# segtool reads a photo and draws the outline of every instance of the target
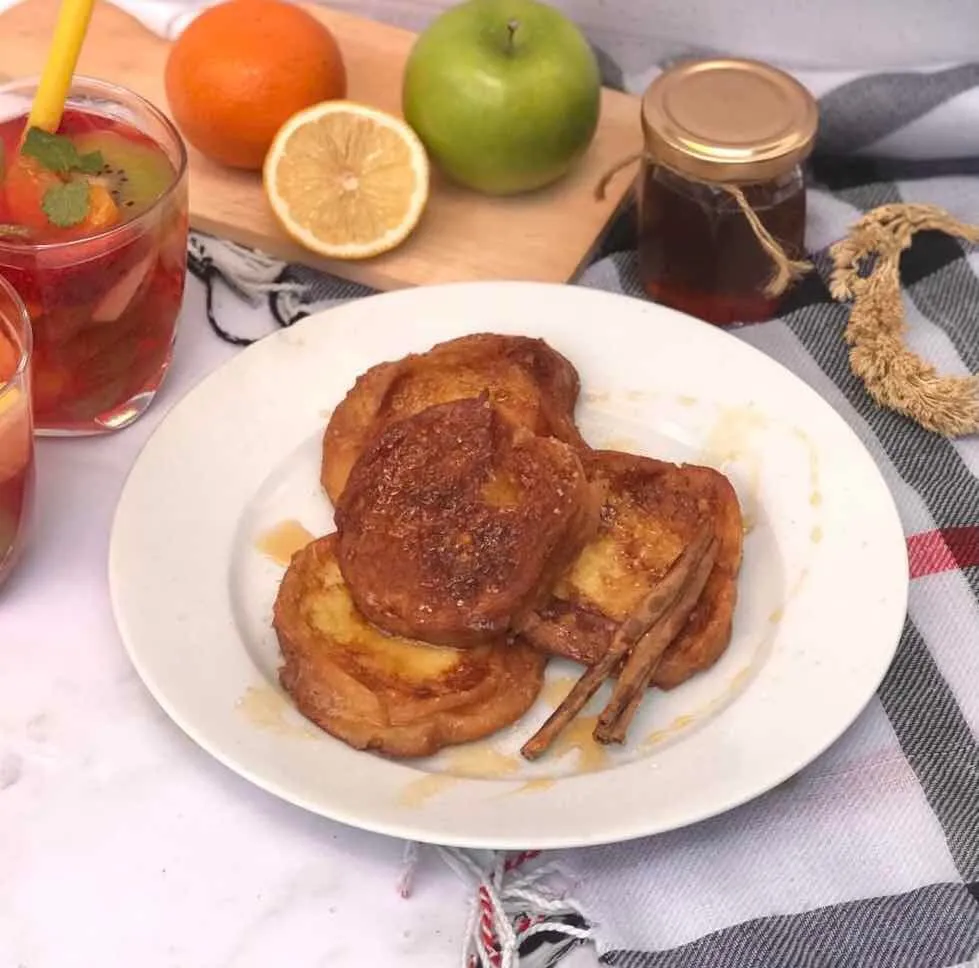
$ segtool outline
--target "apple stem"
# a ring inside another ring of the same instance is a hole
[[[509,54],[514,54],[514,46],[515,34],[520,25],[519,21],[515,19],[510,19],[506,25],[508,33],[507,42],[507,49]]]

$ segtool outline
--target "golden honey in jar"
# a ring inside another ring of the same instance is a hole
[[[716,324],[757,322],[773,318],[804,257],[805,189],[802,165],[812,149],[819,117],[815,100],[804,87],[786,73],[763,63],[742,58],[685,61],[659,75],[645,92],[642,103],[642,123],[645,145],[639,182],[638,259],[642,286],[651,299]]]

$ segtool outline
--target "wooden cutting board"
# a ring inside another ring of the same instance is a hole
[[[286,260],[298,261],[380,289],[478,279],[516,279],[561,282],[570,281],[585,263],[631,189],[631,178],[625,173],[613,181],[605,201],[597,202],[592,192],[603,171],[640,147],[639,102],[636,98],[605,89],[599,131],[585,158],[569,176],[544,191],[507,199],[490,198],[452,186],[436,176],[426,214],[413,235],[395,251],[361,262],[328,261],[296,245],[279,229],[267,205],[258,175],[221,168],[190,149],[190,221],[196,229],[246,244]],[[156,37],[133,17],[104,1],[97,3],[77,72],[127,86],[166,111],[163,75],[169,43]],[[349,97],[399,113],[402,69],[415,36],[412,32],[308,4],[307,9],[334,31],[343,52],[349,75]],[[25,0],[0,16],[0,68],[7,79],[40,73],[57,11],[58,0]]]

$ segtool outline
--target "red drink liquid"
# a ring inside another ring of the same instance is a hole
[[[14,286],[26,305],[34,330],[32,394],[35,424],[40,431],[64,434],[96,433],[125,426],[147,409],[169,366],[183,292],[186,266],[187,202],[182,145],[171,151],[132,124],[91,111],[68,107],[58,132],[82,155],[97,155],[103,163],[95,172],[58,174],[20,151],[27,115],[0,122],[0,136],[6,161],[0,203],[0,273]],[[88,185],[88,213],[80,223],[67,226],[52,221],[46,191],[68,180],[83,181]]]
[[[0,301],[3,305],[0,315],[0,586],[8,575],[21,551],[25,537],[34,484],[33,442],[27,368],[22,361],[24,355],[21,337],[2,316],[8,300],[6,292],[0,291]]]

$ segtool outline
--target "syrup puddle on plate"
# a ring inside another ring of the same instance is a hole
[[[318,739],[320,734],[310,726],[292,721],[290,717],[296,713],[293,706],[279,693],[267,685],[249,687],[236,703],[236,708],[254,725],[261,729],[285,735],[313,739]]]
[[[518,756],[502,753],[489,746],[477,744],[471,744],[450,749],[446,755],[450,765],[447,775],[459,778],[478,778],[487,779],[505,777],[519,770],[522,762]]]
[[[418,808],[433,797],[458,782],[460,778],[447,774],[430,773],[410,782],[401,790],[398,803],[402,806],[410,808]]]
[[[706,436],[698,458],[700,462],[714,467],[729,477],[733,485],[737,479],[741,484],[737,488],[742,510],[742,529],[745,536],[751,534],[757,525],[761,501],[760,494],[763,468],[761,456],[754,439],[756,433],[768,428],[768,419],[765,414],[752,407],[723,407]]]
[[[463,780],[518,779],[512,775],[529,765],[518,753],[506,754],[479,742],[446,749],[441,755],[445,772],[427,773],[405,785],[400,792],[399,804],[406,807],[419,807],[431,798]],[[557,760],[575,751],[578,755],[577,764],[569,775],[578,775],[603,769],[607,765],[609,757],[608,751],[591,737],[598,717],[593,715],[576,718],[557,738],[548,755]],[[505,792],[505,796],[543,791],[557,783],[557,777],[545,775],[541,776],[528,776],[520,786]],[[551,694],[546,699],[556,705],[564,698],[574,681],[571,677],[562,677],[547,684],[544,689]]]
[[[644,752],[650,752],[686,734],[694,728],[707,723],[740,694],[758,665],[757,659],[767,652],[768,641],[763,640],[757,648],[756,659],[730,677],[724,690],[707,703],[691,712],[678,715],[665,726],[653,730],[640,740],[639,748]]]
[[[594,740],[592,735],[597,722],[597,715],[583,716],[578,715],[556,738],[548,755],[557,760],[571,751],[578,751],[578,759],[575,774],[593,772],[605,768],[609,759],[609,754],[606,748]]]
[[[294,554],[302,549],[315,539],[314,535],[298,521],[294,519],[285,519],[259,535],[255,542],[255,546],[258,551],[278,564],[288,567]]]
[[[810,490],[809,505],[814,508],[819,507],[822,503],[822,496],[820,488],[820,477],[819,454],[809,434],[800,427],[794,427],[793,432],[794,436],[807,448],[809,465]]]
[[[529,780],[512,792],[515,795],[542,791],[550,788],[555,784],[556,780],[551,777],[538,777]]]
[[[650,750],[662,744],[665,740],[675,737],[698,720],[697,714],[684,714],[677,717],[666,726],[652,731],[641,740],[641,749]]]
[[[464,776],[445,773],[430,773],[410,782],[401,791],[398,802],[402,806],[409,808],[418,808],[428,801],[466,778]],[[528,780],[515,790],[507,791],[506,795],[516,795],[549,789],[557,781],[551,777],[537,777]],[[518,763],[514,768],[519,768]],[[516,761],[516,757],[511,758]]]
[[[399,799],[401,806],[418,807],[432,797],[462,780],[469,779],[492,779],[505,778],[520,770],[523,760],[516,754],[506,754],[479,742],[450,748],[443,751],[442,758],[447,761],[444,772],[426,774],[410,782],[402,789]]]
[[[578,680],[572,676],[560,676],[546,681],[540,693],[540,699],[553,710],[566,698]]]

